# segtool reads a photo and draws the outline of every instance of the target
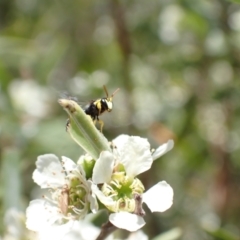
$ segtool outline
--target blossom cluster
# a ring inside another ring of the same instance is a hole
[[[138,175],[150,169],[154,161],[173,148],[174,142],[170,140],[153,151],[147,139],[136,136],[122,135],[118,136],[109,143],[105,137],[95,127],[92,122],[77,104],[73,101],[62,100],[61,104],[69,114],[69,118],[67,126],[67,130],[70,135],[87,153],[81,156],[77,162],[65,157],[59,158],[53,154],[48,154],[42,155],[37,158],[35,171],[33,173],[33,180],[43,189],[48,190],[46,194],[40,199],[32,200],[29,205],[26,211],[26,225],[28,229],[37,232],[39,239],[47,240],[48,239],[68,240],[77,239],[81,240],[102,239],[97,237],[99,233],[99,229],[95,231],[93,226],[91,226],[91,236],[83,231],[88,228],[86,224],[86,220],[91,214],[95,214],[104,209],[108,211],[109,215],[109,219],[108,223],[117,228],[123,229],[133,232],[138,230],[145,225],[143,203],[145,203],[152,212],[163,212],[172,206],[173,198],[173,190],[167,182],[161,181],[157,183],[149,189],[146,190]]]
[[[146,191],[142,183],[136,176],[150,169],[153,162],[168,151],[173,147],[173,141],[171,140],[159,147],[152,153],[150,149],[150,145],[147,139],[133,136],[121,135],[111,142],[112,151],[102,151],[96,162],[92,157],[88,155],[81,156],[77,163],[64,156],[60,161],[54,154],[47,154],[39,156],[36,163],[36,169],[33,174],[33,180],[42,188],[49,189],[50,196],[45,196],[41,199],[31,201],[27,211],[27,228],[40,233],[40,235],[50,230],[55,228],[56,232],[67,232],[76,221],[83,220],[89,212],[96,213],[99,209],[99,203],[110,211],[109,220],[114,226],[131,231],[135,231],[141,228],[145,224],[142,203],[146,203],[149,208],[152,212],[162,212],[168,209],[172,205],[173,195],[173,190],[165,181],[161,181]]]

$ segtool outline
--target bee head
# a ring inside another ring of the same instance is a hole
[[[110,112],[112,111],[113,105],[113,101],[112,103],[113,99],[113,96],[120,90],[119,88],[115,90],[111,96],[109,98],[108,96],[108,92],[105,85],[103,87],[106,94],[106,98],[105,101],[108,107],[107,111]]]
[[[108,108],[107,111],[110,112],[111,112],[113,107],[112,98],[108,98],[107,97],[106,102]]]

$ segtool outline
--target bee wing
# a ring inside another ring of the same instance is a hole
[[[67,92],[63,92],[59,94],[60,96],[60,98],[65,99],[72,100],[78,103],[79,101],[77,97],[72,96]]]
[[[94,100],[92,100],[90,101],[86,103],[86,102],[82,105],[80,106],[84,109],[82,110],[85,110],[90,107],[90,105],[94,102],[96,101]]]
[[[76,96],[72,96],[67,92],[63,92],[59,94],[59,96],[60,98],[74,101],[80,106],[81,106],[81,108],[85,110],[87,108],[88,108],[91,103],[92,102],[94,101],[93,99],[90,103],[89,101],[79,101],[79,100]]]

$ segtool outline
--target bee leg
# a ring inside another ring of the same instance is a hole
[[[93,119],[93,124],[96,125],[97,119]]]
[[[102,132],[104,124],[104,122],[98,118],[98,116],[95,118],[93,118],[93,122],[95,126],[96,125],[97,121],[100,126],[100,132]]]
[[[100,126],[100,132],[104,132],[101,130],[103,130],[104,122],[102,120],[98,119],[98,122]]]

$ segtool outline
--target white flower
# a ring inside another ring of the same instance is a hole
[[[147,139],[125,135],[121,135],[113,140],[113,152],[103,151],[101,154],[94,167],[92,179],[93,181],[92,190],[97,196],[100,201],[112,212],[109,217],[110,222],[116,226],[116,227],[125,229],[129,231],[135,231],[142,227],[145,223],[143,218],[144,212],[142,208],[142,202],[146,203],[151,211],[163,212],[164,211],[171,207],[173,199],[173,191],[170,185],[169,185],[164,181],[158,183],[154,186],[144,193],[144,187],[139,179],[136,178],[137,175],[150,169],[153,161],[161,156],[173,148],[173,141],[171,140],[161,146],[152,154],[150,150],[150,145]],[[97,184],[102,184],[101,189],[98,189]]]
[[[89,202],[92,209],[97,209],[97,201],[92,196],[90,192],[91,188],[91,182],[86,180],[84,171],[81,166],[74,163],[71,159],[62,156],[62,163],[54,154],[46,154],[38,157],[36,164],[36,169],[33,174],[33,180],[42,188],[49,188],[51,194],[51,198],[43,197],[45,198],[31,201],[29,206],[26,211],[27,220],[26,225],[28,229],[38,232],[43,232],[52,227],[56,227],[62,224],[62,229],[64,229],[63,225],[67,226],[66,221],[83,219],[87,214],[89,210]]]
[[[22,110],[24,111],[31,116],[38,118],[42,118],[46,116],[52,111],[51,108],[51,104],[48,103],[53,99],[53,97],[51,93],[47,87],[43,87],[43,85],[38,84],[38,82],[33,79],[28,79],[26,82],[21,79],[18,80],[16,80],[12,81],[9,87],[9,93],[13,103],[15,105],[16,109]]]
[[[32,240],[37,239],[37,235],[33,232],[26,229],[25,224],[25,217],[24,213],[20,211],[15,208],[8,208],[4,215],[4,228],[2,229],[5,229],[3,238],[0,238],[1,239],[5,240],[24,239],[30,239]]]
[[[80,220],[76,221],[77,220],[71,220],[65,224],[52,227],[50,227],[44,231],[39,232],[39,240],[95,240],[99,234],[100,233],[100,229],[94,226],[87,221],[83,220],[84,221]]]
[[[148,240],[148,236],[142,231],[141,230],[134,232],[129,235],[127,240],[137,240],[135,239],[140,240]]]
[[[143,231],[139,230],[135,232],[131,232],[127,238],[124,238],[124,240],[146,240],[150,239],[148,237]],[[114,234],[109,235],[106,239],[107,240],[120,240],[122,239],[116,238],[115,239]]]

